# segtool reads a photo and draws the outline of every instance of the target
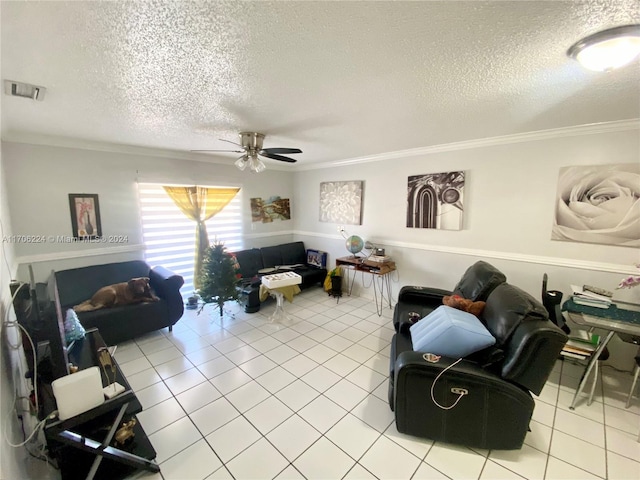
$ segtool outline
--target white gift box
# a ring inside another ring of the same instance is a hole
[[[266,275],[261,277],[261,281],[264,286],[268,288],[275,288],[299,284],[302,283],[302,277],[294,272],[284,272],[270,275]]]

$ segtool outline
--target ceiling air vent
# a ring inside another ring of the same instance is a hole
[[[43,101],[46,88],[25,83],[8,80],[4,80],[5,94],[18,97],[26,98],[34,100]]]

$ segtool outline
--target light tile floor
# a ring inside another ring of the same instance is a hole
[[[640,399],[635,399],[631,409],[624,409],[625,396],[630,387],[631,375],[604,368],[591,407],[583,400],[573,412],[568,408],[583,368],[577,364],[559,361],[539,398],[523,449],[516,451],[483,451],[398,434],[386,398],[390,340],[393,334],[390,310],[386,309],[380,318],[371,299],[344,296],[338,303],[318,288],[302,292],[286,308],[293,321],[277,324],[267,322],[275,304],[269,300],[257,314],[245,314],[237,305],[231,305],[235,318],[227,315],[221,320],[215,309],[207,307],[201,315],[188,310],[170,333],[166,329],[118,346],[115,356],[145,409],[138,417],[156,450],[162,474],[137,476],[152,479],[301,479],[578,479],[599,478],[640,480],[640,444],[636,441],[640,424]]]

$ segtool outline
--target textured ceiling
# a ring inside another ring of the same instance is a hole
[[[279,2],[151,2],[0,2],[2,78],[33,83],[48,88],[44,103],[2,95],[2,138],[6,140],[43,142],[54,137],[72,138],[85,144],[94,142],[183,151],[228,148],[219,138],[235,141],[241,129],[266,133],[265,147],[300,147],[304,153],[295,156],[303,166],[460,141],[640,117],[640,64],[605,74],[586,71],[564,54],[576,40],[602,29],[640,21],[637,1],[602,0],[586,2],[567,1]],[[235,155],[221,157],[231,162]]]

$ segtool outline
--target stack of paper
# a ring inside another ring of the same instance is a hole
[[[570,285],[573,293],[572,298],[573,302],[580,305],[606,309],[610,307],[612,300],[610,297],[604,295],[600,295],[590,291],[586,290],[582,287],[574,285]]]
[[[378,255],[369,255],[368,260],[378,263],[384,263],[390,261],[391,257],[386,255],[382,256]]]

